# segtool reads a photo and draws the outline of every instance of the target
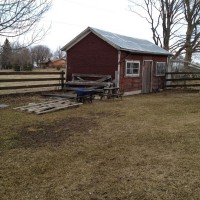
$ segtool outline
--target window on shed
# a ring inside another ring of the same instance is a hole
[[[156,65],[156,76],[164,76],[166,71],[166,62],[157,62]]]
[[[125,75],[128,76],[139,76],[140,68],[140,61],[126,61],[126,68]]]

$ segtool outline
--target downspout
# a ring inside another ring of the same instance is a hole
[[[116,84],[118,88],[120,85],[120,69],[121,61],[120,63],[121,57],[121,52],[122,51],[118,50],[118,64],[117,77],[117,84]]]

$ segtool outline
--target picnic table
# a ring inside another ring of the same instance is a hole
[[[105,97],[107,97],[107,99],[113,99],[114,101],[114,98],[118,98],[120,97],[122,101],[122,97],[123,93],[121,91],[120,93],[119,87],[106,87],[102,90],[104,91],[102,95],[101,93],[101,100]]]

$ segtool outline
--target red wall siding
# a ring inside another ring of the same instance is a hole
[[[127,52],[121,52],[121,57],[120,80],[120,89],[125,91],[126,92],[141,90],[142,88],[142,76],[143,64],[143,60],[152,60],[153,62],[153,72],[152,87],[153,89],[162,88],[164,87],[165,77],[163,76],[156,76],[156,62],[167,62],[167,56],[152,55],[138,54],[130,54]],[[140,61],[140,76],[138,77],[126,77],[125,74],[125,62],[126,58],[128,60],[135,60]]]
[[[67,80],[71,80],[71,77],[72,73],[92,74],[96,74],[111,75],[114,79],[115,73],[116,69],[117,71],[118,61],[118,51],[110,45],[92,33],[91,33],[81,40],[70,49],[67,52]]]

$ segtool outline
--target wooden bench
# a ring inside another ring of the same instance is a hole
[[[113,99],[114,100],[116,98],[120,98],[122,101],[122,97],[124,93],[125,92],[121,92],[120,93],[119,88],[111,87],[113,88],[104,88],[104,93],[100,94],[100,98],[101,100],[105,97],[107,97],[107,99]]]
[[[122,97],[124,93],[116,93],[118,94],[113,94],[109,97],[112,98],[113,98],[114,101],[114,98],[120,98],[122,101]]]

